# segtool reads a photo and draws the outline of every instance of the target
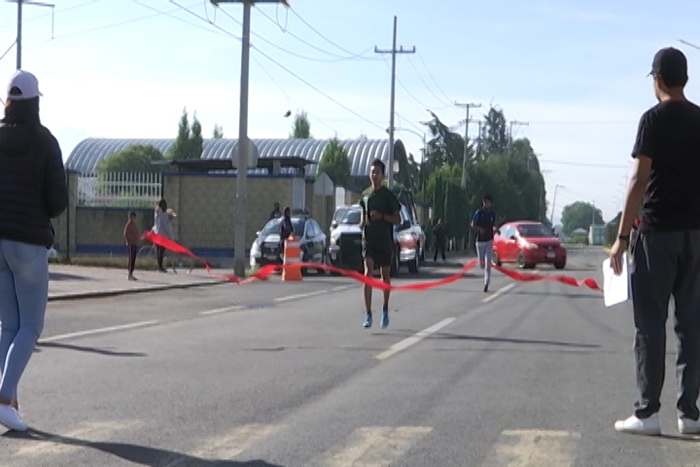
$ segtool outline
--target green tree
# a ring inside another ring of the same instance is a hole
[[[195,113],[191,130],[191,136],[189,142],[189,159],[200,159],[203,152],[203,146],[202,127]]]
[[[175,142],[168,152],[167,157],[172,160],[192,160],[201,158],[203,150],[203,141],[201,125],[195,113],[191,127],[190,125],[187,110],[185,108],[181,117],[178,128],[178,134]]]
[[[141,173],[158,172],[162,171],[162,165],[155,165],[151,163],[165,160],[164,156],[158,149],[151,145],[132,145],[103,159],[98,165],[96,169],[98,174],[111,173]]]
[[[581,201],[578,201],[569,205],[565,206],[562,212],[562,218],[563,230],[566,235],[570,235],[575,230],[581,228],[587,230],[593,222],[597,225],[604,224],[601,210],[590,203]]]
[[[223,128],[217,124],[215,124],[213,131],[213,135],[212,135],[214,139],[222,139],[224,136]]]
[[[509,140],[506,127],[506,120],[503,111],[495,108],[491,107],[484,119],[484,123],[480,136],[480,157],[487,158],[491,155],[496,154],[503,154],[507,151]]]
[[[330,140],[326,146],[322,155],[318,168],[318,173],[326,173],[333,181],[338,186],[347,186],[351,181],[350,163],[347,152],[342,146],[337,137]]]
[[[301,139],[308,139],[312,138],[310,131],[310,123],[308,119],[307,113],[302,111],[301,113],[296,115],[294,121],[290,138]]]

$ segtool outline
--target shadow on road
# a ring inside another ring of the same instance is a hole
[[[527,291],[519,290],[517,291],[513,291],[508,293],[508,295],[536,296],[547,296],[564,298],[569,299],[588,299],[601,300],[603,295],[599,292],[592,291],[588,293],[566,293],[566,291],[556,292],[545,292]],[[568,286],[562,285],[563,288]]]
[[[54,342],[43,343],[39,341],[36,346],[38,351],[42,348],[54,348],[79,351],[83,352],[92,353],[109,356],[124,357],[146,357],[146,354],[138,352],[123,352],[97,348],[93,347],[89,347],[67,344],[56,343]]]
[[[461,334],[443,333],[438,333],[427,338],[430,339],[466,340],[473,341],[522,344],[536,344],[562,347],[581,348],[599,348],[602,346],[595,344],[576,343],[548,340],[523,339],[511,338],[507,338],[484,336],[465,335]]]
[[[262,460],[244,461],[218,460],[209,460],[195,457],[172,451],[133,444],[105,442],[96,442],[67,437],[38,430],[31,429],[24,433],[10,432],[5,433],[2,437],[36,441],[83,447],[93,449],[116,456],[131,463],[152,467],[285,467],[277,464],[272,464]]]
[[[90,280],[89,277],[79,275],[63,273],[49,272],[49,281],[74,280]]]

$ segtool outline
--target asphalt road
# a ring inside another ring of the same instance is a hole
[[[605,309],[600,293],[549,282],[516,284],[495,272],[491,293],[484,294],[477,274],[433,291],[396,293],[392,298],[391,327],[362,329],[363,311],[360,287],[346,278],[310,276],[301,283],[261,283],[240,287],[232,285],[50,304],[46,329],[19,392],[26,420],[34,428],[27,434],[9,433],[0,438],[0,465],[5,466],[319,466],[516,466],[551,467],[584,466],[699,466],[700,440],[677,435],[675,428],[673,354],[669,352],[667,385],[661,410],[665,437],[642,438],[614,433],[614,420],[630,414],[635,396],[630,305]],[[604,255],[597,249],[570,250],[570,274],[600,278],[597,268]],[[425,268],[420,280],[443,277],[458,270],[456,266]],[[551,268],[542,267],[540,273],[555,273]]]

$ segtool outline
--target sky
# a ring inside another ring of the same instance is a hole
[[[632,162],[630,155],[640,115],[656,103],[648,74],[655,51],[669,45],[685,51],[690,63],[688,97],[697,99],[700,87],[694,76],[700,50],[679,41],[700,45],[697,19],[700,15],[700,2],[672,0],[662,3],[646,0],[524,0],[442,0],[433,3],[415,0],[291,0],[291,10],[272,3],[257,3],[252,12],[249,112],[249,136],[256,138],[288,138],[293,119],[283,117],[288,110],[308,112],[314,138],[386,137],[390,114],[390,55],[374,54],[375,48],[391,50],[394,15],[398,16],[398,45],[417,53],[397,55],[396,116],[397,135],[419,159],[430,108],[448,125],[458,125],[466,110],[455,106],[455,101],[482,103],[470,116],[478,120],[491,104],[503,110],[508,121],[528,122],[513,126],[514,137],[529,137],[544,171],[549,209],[558,223],[563,206],[579,200],[594,203],[609,221],[620,210]],[[24,5],[22,68],[37,74],[44,97],[41,105],[42,121],[58,138],[66,159],[74,147],[86,137],[137,138],[174,138],[183,108],[196,113],[208,138],[216,123],[223,127],[225,137],[237,138],[241,60],[241,25],[243,10],[241,3],[222,4],[217,10],[206,0],[54,0],[55,8]],[[13,45],[17,32],[17,4],[0,3],[0,55]],[[0,81],[7,82],[17,66],[14,47],[0,61]],[[470,135],[477,135],[477,124],[470,125]]]

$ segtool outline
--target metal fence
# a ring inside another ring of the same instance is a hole
[[[78,180],[78,205],[87,206],[120,207],[151,207],[160,199],[162,190],[162,174],[158,173],[101,173],[97,174],[80,176]]]

